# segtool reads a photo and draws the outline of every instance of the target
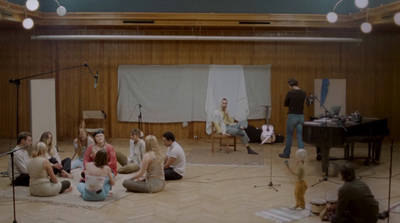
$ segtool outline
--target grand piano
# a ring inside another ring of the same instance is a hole
[[[321,159],[322,167],[322,172],[324,179],[327,179],[329,166],[329,154],[332,147],[344,148],[344,159],[349,159],[354,158],[353,151],[355,142],[361,142],[368,143],[368,163],[371,158],[373,162],[378,161],[379,162],[382,142],[384,137],[389,135],[389,131],[387,123],[388,119],[368,118],[363,118],[363,120],[359,123],[347,121],[343,124],[340,122],[333,120],[329,122],[305,122],[303,125],[303,133],[302,137],[304,142],[316,146],[317,150],[317,160]]]

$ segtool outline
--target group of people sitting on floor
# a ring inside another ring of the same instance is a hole
[[[143,140],[139,129],[132,129],[131,134],[129,156],[125,155],[106,142],[104,133],[101,129],[93,133],[93,139],[83,128],[79,128],[79,136],[73,141],[74,155],[61,160],[57,150],[53,144],[51,132],[44,132],[39,141],[32,146],[32,135],[28,132],[20,132],[17,137],[17,145],[14,149],[13,169],[10,158],[8,170],[10,180],[14,186],[29,186],[30,194],[34,196],[53,196],[72,190],[71,182],[67,180],[59,181],[57,177],[66,178],[72,178],[71,169],[82,168],[82,178],[76,187],[85,201],[99,201],[104,200],[111,195],[111,188],[115,183],[114,177],[118,174],[126,174],[135,173],[132,177],[123,181],[122,185],[130,192],[154,193],[164,190],[165,181],[181,179],[185,173],[186,161],[185,154],[182,148],[175,140],[174,134],[170,132],[163,133],[163,144],[168,147],[165,158],[160,151],[157,138],[150,134]],[[121,166],[117,170],[117,162]]]

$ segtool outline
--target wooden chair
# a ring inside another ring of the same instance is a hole
[[[84,127],[88,133],[92,133],[98,130],[103,130],[104,132],[105,127],[106,113],[103,111],[97,110],[99,111],[83,111],[83,115]],[[88,125],[89,127],[86,126]]]
[[[232,146],[235,152],[236,150],[236,138],[237,137],[233,136],[222,135],[216,132],[214,125],[214,123],[212,123],[212,127],[213,131],[211,135],[212,141],[212,145],[211,152],[214,153],[214,145],[215,143],[219,143],[217,148],[221,149],[219,150],[226,149],[226,152],[229,153],[229,147]]]

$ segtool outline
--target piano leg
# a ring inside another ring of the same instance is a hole
[[[325,181],[332,182],[330,183],[340,184],[340,183],[328,180],[329,158],[330,147],[328,146],[322,145],[324,146],[318,146],[317,149],[317,157],[319,156],[321,160],[322,168],[322,177],[318,182],[311,185],[311,187],[313,187]]]
[[[316,152],[317,156],[316,155],[316,160],[321,161],[321,149],[318,145],[316,148]]]
[[[378,138],[373,144],[373,154],[374,158],[373,161],[375,164],[375,161],[379,161],[380,159],[381,149],[383,141],[384,136],[382,136]]]

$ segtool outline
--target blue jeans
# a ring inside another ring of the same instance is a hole
[[[284,151],[284,155],[289,156],[290,156],[291,150],[293,133],[295,128],[296,128],[298,147],[299,148],[304,148],[304,144],[302,140],[302,132],[303,128],[304,118],[303,114],[288,114],[287,123],[286,130],[287,128],[286,135],[286,145]]]
[[[104,201],[107,197],[111,189],[111,185],[110,181],[108,177],[106,177],[105,180],[102,190],[99,192],[95,192],[87,190],[85,186],[85,183],[79,183],[77,187],[78,191],[81,193],[83,200],[88,201]]]
[[[83,158],[82,160],[78,158],[74,159],[71,163],[71,169],[81,168],[84,169],[83,166]]]
[[[243,120],[239,122],[234,124],[235,125],[227,125],[226,128],[226,133],[231,135],[234,136],[240,136],[243,144],[247,144],[250,141],[248,136],[244,130],[241,128],[246,128],[248,127],[248,123],[247,120]]]

